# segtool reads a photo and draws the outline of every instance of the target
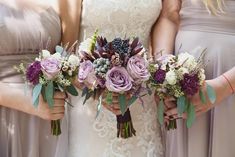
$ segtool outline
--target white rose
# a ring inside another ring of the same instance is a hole
[[[80,62],[78,57],[77,56],[72,54],[72,55],[69,56],[68,61],[72,66],[78,66]]]
[[[176,74],[174,71],[171,70],[167,72],[166,75],[166,79],[167,83],[171,85],[175,85],[177,81]]]
[[[51,56],[50,52],[47,50],[42,50],[42,58],[46,58]]]
[[[178,55],[178,64],[180,65],[184,65],[182,66],[190,69],[190,71],[194,69],[197,65],[197,63],[194,57],[195,56],[190,55],[189,53],[185,52],[186,53],[182,53]]]
[[[189,73],[188,69],[183,67],[182,66],[179,70],[178,68],[178,74],[180,78],[183,78],[184,74]]]
[[[58,59],[56,60],[61,60],[62,58],[60,53],[58,52],[57,52],[53,54],[52,57]]]
[[[92,39],[90,38],[88,38],[82,42],[79,46],[79,52],[84,51],[84,52],[88,52],[88,54],[91,50],[89,49],[91,49]]]

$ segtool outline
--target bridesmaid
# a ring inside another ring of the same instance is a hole
[[[7,157],[62,157],[66,156],[67,140],[66,120],[63,121],[63,133],[58,139],[50,135],[50,122],[45,120],[54,120],[63,118],[65,110],[64,105],[65,94],[60,92],[56,93],[54,98],[56,107],[57,108],[49,109],[47,104],[40,97],[39,106],[36,110],[31,103],[32,98],[30,92],[26,95],[24,93],[24,83],[19,74],[13,70],[13,66],[19,64],[20,62],[34,59],[38,54],[39,44],[42,39],[44,46],[50,36],[52,40],[50,47],[52,51],[55,45],[60,43],[61,39],[65,43],[69,42],[72,43],[77,39],[78,32],[76,18],[80,11],[71,6],[77,6],[77,0],[51,0],[50,2],[44,1],[37,2],[32,0],[11,0],[13,1],[4,0],[0,1],[0,31],[1,35],[0,40],[0,114],[1,121],[0,126],[0,157]],[[70,9],[68,13],[68,8]]]
[[[181,17],[181,21],[179,31],[176,37],[175,50],[178,50],[182,43],[181,51],[189,51],[199,46],[203,48],[207,48],[207,52],[205,57],[206,69],[207,83],[211,85],[216,90],[217,99],[215,104],[209,104],[209,100],[207,104],[202,104],[198,95],[191,98],[191,100],[195,106],[197,118],[195,123],[190,129],[186,129],[185,120],[178,120],[178,130],[167,132],[166,157],[230,157],[235,156],[235,138],[234,134],[235,130],[234,120],[235,110],[235,98],[234,94],[235,88],[235,52],[234,48],[235,42],[235,0],[199,0],[195,1],[189,0],[183,0],[180,14],[176,12]],[[166,120],[170,115],[178,119],[176,107],[166,111]],[[200,52],[193,52],[190,53],[197,57]],[[166,106],[172,106],[172,102],[166,102]],[[186,114],[182,117],[185,118]]]

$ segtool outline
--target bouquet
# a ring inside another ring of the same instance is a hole
[[[171,55],[163,55],[157,59],[156,63],[151,63],[149,67],[149,72],[150,70],[151,76],[149,82],[154,89],[156,93],[159,97],[160,101],[158,105],[158,120],[162,126],[164,122],[164,99],[167,97],[174,97],[176,100],[178,114],[181,115],[184,113],[187,113],[187,121],[186,123],[188,128],[190,127],[195,119],[195,109],[193,104],[189,100],[189,98],[199,93],[202,103],[206,103],[206,98],[204,94],[201,89],[205,82],[205,72],[203,68],[203,58],[204,54],[204,50],[196,61],[195,57],[186,52],[181,53],[177,56]],[[214,103],[216,99],[214,90],[211,86],[207,84],[206,87],[206,92],[208,97],[212,104]],[[170,120],[169,124],[166,126],[168,130],[177,128],[176,123],[176,119]]]
[[[39,53],[39,57],[34,60],[29,66],[23,64],[25,63],[21,63],[19,67],[15,67],[17,71],[23,73],[26,82],[33,86],[32,97],[33,95],[33,104],[36,108],[39,103],[39,97],[42,93],[43,100],[48,103],[49,107],[52,108],[54,104],[54,92],[59,91],[69,93],[72,95],[77,96],[78,94],[77,90],[72,84],[72,82],[77,75],[78,68],[79,62],[79,58],[76,56],[65,51],[67,49],[60,46],[56,46],[56,52],[52,56],[49,51],[44,49]],[[60,120],[51,120],[51,134],[57,136],[61,134]]]
[[[137,135],[132,123],[131,114],[128,108],[132,104],[139,98],[141,97],[144,92],[142,84],[149,79],[150,75],[148,69],[148,65],[146,61],[142,55],[144,54],[144,49],[138,38],[130,39],[126,39],[116,38],[109,43],[106,38],[97,35],[97,31],[92,37],[87,39],[80,44],[79,50],[79,54],[81,61],[78,74],[78,81],[84,85],[82,94],[85,98],[84,103],[92,96],[99,97],[99,102],[97,106],[97,116],[100,111],[102,103],[103,102],[112,106],[114,95],[118,95],[118,103],[120,107],[122,114],[116,116],[117,120],[117,137],[128,138]]]

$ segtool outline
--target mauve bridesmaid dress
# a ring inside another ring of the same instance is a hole
[[[224,13],[216,16],[209,14],[204,5],[200,2],[193,2],[190,0],[183,0],[181,12],[181,25],[176,40],[175,50],[178,50],[182,44],[181,50],[189,51],[197,47],[207,48],[207,54],[206,52],[205,62],[207,62],[206,71],[207,79],[212,79],[220,75],[235,66],[235,0],[225,0]],[[235,96],[232,95],[208,113],[202,115],[196,119],[196,121],[190,129],[186,129],[185,121],[179,120],[178,123],[178,130],[167,132],[166,156],[169,157],[235,157],[235,125],[234,121],[235,113]],[[198,56],[200,52],[192,51],[193,55]]]
[[[24,93],[24,82],[20,74],[19,74],[13,69],[13,65],[17,65],[21,62],[31,62],[38,54],[39,44],[42,40],[43,45],[45,46],[49,37],[51,37],[51,50],[56,44],[60,43],[61,33],[61,28],[59,16],[57,14],[51,7],[39,12],[34,11],[26,8],[22,9],[15,9],[5,5],[3,2],[0,2],[0,81],[9,85],[9,88],[16,89],[16,88],[21,89]],[[28,114],[11,109],[0,106],[0,157],[66,157],[67,138],[66,121],[63,121],[63,134],[58,138],[54,137],[50,135],[50,122]],[[11,96],[14,100],[14,95]]]

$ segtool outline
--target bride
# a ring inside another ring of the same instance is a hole
[[[134,104],[130,108],[132,115],[133,124],[137,132],[137,136],[125,140],[116,137],[116,116],[112,112],[112,108],[107,108],[103,107],[97,119],[95,119],[97,102],[93,100],[89,100],[83,107],[83,97],[72,98],[72,102],[74,105],[69,114],[70,118],[69,123],[69,157],[84,157],[93,157],[95,156],[102,157],[158,157],[163,156],[163,148],[160,129],[156,117],[156,106],[152,96],[144,96],[144,109],[139,101]],[[80,22],[80,28],[79,41],[81,42],[85,39],[93,35],[94,31],[98,29],[100,35],[107,37],[109,41],[116,37],[129,37],[138,36],[146,48],[152,43],[153,52],[158,52],[163,49],[167,52],[169,52],[173,50],[174,41],[169,37],[173,37],[177,29],[177,24],[174,24],[174,20],[169,19],[170,15],[170,12],[177,8],[173,6],[177,0],[164,0],[163,7],[167,10],[163,10],[161,16],[160,15],[162,8],[162,0],[96,0],[83,0],[80,7],[82,8]],[[152,29],[152,34],[152,42],[150,39]],[[163,38],[161,38],[160,34],[164,34]]]

